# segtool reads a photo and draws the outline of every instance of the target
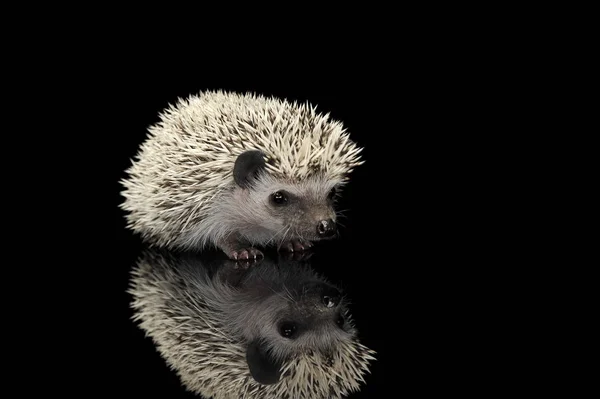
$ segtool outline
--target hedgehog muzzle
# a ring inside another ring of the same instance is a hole
[[[326,219],[328,220],[321,220],[317,225],[317,233],[319,237],[324,238],[328,238],[333,236],[336,232],[336,226],[335,222],[331,219]]]

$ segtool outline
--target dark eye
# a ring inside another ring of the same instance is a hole
[[[271,195],[271,202],[277,205],[282,205],[286,203],[287,203],[287,197],[283,192],[280,191],[276,192]]]
[[[342,315],[338,315],[335,321],[336,325],[341,328],[343,328],[344,324],[344,319]]]
[[[328,195],[328,199],[331,200],[333,200],[337,193],[337,191],[335,187],[333,188],[332,188]]]
[[[293,338],[296,332],[297,328],[295,324],[290,322],[285,322],[280,325],[279,329],[279,333],[284,337],[289,338]]]

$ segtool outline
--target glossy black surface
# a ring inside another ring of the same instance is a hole
[[[356,168],[339,201],[340,208],[347,210],[339,228],[339,238],[315,245],[311,266],[342,287],[352,300],[351,309],[361,342],[378,353],[365,383],[351,398],[388,398],[391,392],[426,395],[463,391],[471,382],[472,364],[464,358],[464,340],[476,339],[477,331],[466,327],[481,314],[460,286],[472,287],[473,276],[469,242],[462,239],[464,229],[457,208],[460,177],[452,164],[447,169],[436,163],[437,154],[444,154],[447,137],[440,137],[427,127],[427,113],[411,102],[382,101],[366,86],[357,92],[347,87],[309,87],[272,84],[237,84],[224,80],[193,79],[186,75],[179,78],[125,84],[118,100],[106,105],[98,114],[106,135],[103,139],[106,190],[102,191],[103,204],[102,223],[107,223],[111,233],[100,238],[102,266],[95,272],[93,301],[100,313],[89,331],[99,363],[107,362],[106,377],[94,373],[89,384],[136,397],[194,397],[183,389],[175,373],[167,367],[152,343],[131,321],[130,296],[126,293],[130,272],[143,247],[139,238],[126,229],[123,214],[117,207],[121,201],[119,181],[146,134],[146,127],[157,121],[159,112],[170,103],[202,89],[248,90],[318,105],[318,109],[343,122],[354,140],[364,148],[365,164]],[[413,123],[408,131],[401,121],[408,113]],[[425,121],[423,125],[415,124],[416,119]]]
[[[140,240],[125,230],[119,182],[151,124],[168,104],[204,89],[249,91],[311,103],[341,121],[364,150],[366,164],[357,168],[343,196],[348,218],[340,229],[341,239],[316,248],[315,265],[352,292],[354,317],[365,342],[379,353],[365,387],[356,397],[381,398],[514,396],[566,384],[569,394],[582,384],[561,378],[562,370],[583,362],[556,360],[556,342],[570,347],[563,352],[587,354],[555,332],[565,327],[578,332],[571,315],[565,324],[556,314],[581,309],[562,301],[568,290],[548,278],[567,281],[567,288],[580,286],[565,274],[572,262],[555,262],[560,252],[580,253],[558,242],[564,229],[550,228],[563,220],[555,211],[579,209],[556,203],[557,194],[578,198],[561,180],[577,181],[578,175],[563,170],[565,154],[587,161],[581,149],[594,147],[570,139],[580,119],[561,105],[584,97],[561,92],[585,86],[570,82],[582,74],[562,71],[558,65],[582,65],[560,55],[562,48],[578,41],[543,40],[556,29],[541,29],[530,20],[555,22],[552,18],[530,18],[521,10],[478,12],[455,7],[458,13],[429,5],[421,12],[366,12],[362,21],[339,14],[325,23],[335,35],[323,35],[309,23],[326,20],[313,12],[296,37],[288,20],[266,29],[247,18],[242,31],[230,31],[229,14],[190,13],[190,22],[167,16],[158,21],[99,6],[84,14],[52,7],[67,18],[54,18],[49,8],[35,15],[33,6],[6,36],[5,73],[3,228],[7,256],[3,263],[4,319],[6,382],[18,382],[19,398],[38,388],[44,396],[159,398],[190,397],[131,319],[127,289],[130,270],[141,250]],[[219,28],[204,25],[219,18]],[[13,278],[13,269],[24,274]]]

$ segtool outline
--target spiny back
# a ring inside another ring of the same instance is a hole
[[[250,94],[243,95],[219,91],[203,93],[181,100],[161,114],[161,122],[150,129],[151,134],[158,142],[181,146],[186,153],[198,155],[197,161],[212,162],[210,166],[223,167],[230,172],[236,156],[248,149],[260,149],[268,155],[268,168],[275,176],[297,180],[319,173],[332,180],[344,178],[354,167],[360,164],[359,155],[360,149],[351,140],[340,122],[330,120],[329,114],[318,114],[315,107],[306,104],[300,105],[283,100]]]

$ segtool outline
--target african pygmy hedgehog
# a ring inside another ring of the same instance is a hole
[[[275,263],[267,258],[256,262],[249,268],[237,267],[241,261],[222,260],[209,264],[205,259],[189,253],[174,255],[153,250],[144,252],[132,273],[130,288],[134,318],[187,389],[208,398],[283,399],[336,399],[359,390],[375,353],[359,342],[346,297],[338,288],[313,271],[307,263],[288,260]]]
[[[124,201],[120,207],[127,212],[127,226],[155,246],[173,249],[201,249],[209,245],[218,247],[233,259],[246,259],[264,256],[257,246],[276,245],[280,250],[301,251],[312,246],[313,241],[331,238],[336,235],[337,216],[334,207],[335,199],[354,167],[363,163],[360,156],[361,149],[351,139],[341,123],[330,119],[329,114],[319,114],[314,107],[253,94],[239,94],[220,91],[207,91],[180,101],[160,114],[160,122],[149,128],[149,134],[127,172],[128,176],[122,180]]]

